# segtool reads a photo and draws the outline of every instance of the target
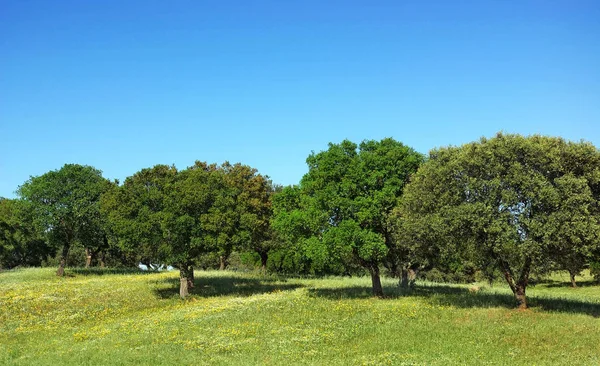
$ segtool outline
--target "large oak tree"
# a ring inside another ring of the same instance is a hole
[[[364,141],[359,145],[344,139],[340,144],[330,143],[328,150],[311,154],[307,159],[309,171],[302,179],[299,187],[284,190],[274,222],[284,237],[293,237],[302,240],[305,251],[314,261],[327,263],[330,259],[339,260],[348,265],[358,265],[370,272],[374,296],[384,296],[380,278],[380,266],[389,260],[394,241],[389,222],[389,217],[396,204],[410,175],[415,172],[423,160],[423,156],[412,149],[390,138],[379,141]],[[295,209],[294,203],[286,202],[286,198],[295,202]]]
[[[175,181],[178,172],[175,167],[166,165],[157,165],[151,168],[145,168],[125,179],[124,183],[120,186],[113,187],[104,194],[101,199],[101,208],[103,213],[107,218],[109,228],[115,239],[116,244],[121,251],[146,264],[155,263],[165,260],[170,249],[163,230],[163,218],[168,205],[169,193]]]
[[[40,176],[32,177],[20,187],[17,192],[22,199],[34,210],[37,224],[48,234],[51,241],[57,243],[62,247],[57,275],[63,276],[69,250],[76,241],[80,241],[88,253],[104,243],[102,239],[102,220],[99,203],[101,195],[109,189],[110,183],[107,179],[103,178],[101,172],[93,167],[74,164],[66,164],[61,169],[48,172]]]
[[[433,150],[427,163],[422,166],[405,190],[401,208],[401,218],[406,240],[412,240],[423,248],[435,247],[438,255],[454,255],[459,254],[482,265],[497,265],[502,272],[520,308],[527,308],[526,291],[532,269],[545,269],[558,255],[571,256],[590,251],[586,247],[597,245],[599,236],[598,195],[600,185],[600,154],[592,144],[567,142],[561,138],[499,134],[495,137],[457,147],[450,147]]]
[[[229,219],[221,224],[220,232],[224,235],[225,242],[220,243],[219,253],[221,258],[221,269],[225,269],[223,259],[227,257],[233,249],[243,250],[248,249],[256,251],[261,258],[261,264],[265,269],[269,251],[272,246],[270,231],[271,203],[270,199],[273,189],[272,185],[268,178],[258,173],[257,169],[239,163],[233,164],[226,162],[219,168],[223,170],[226,187],[226,193],[230,199],[230,207],[222,207],[223,215]]]

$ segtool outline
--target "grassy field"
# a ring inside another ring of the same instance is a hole
[[[287,365],[319,364],[330,365],[446,365],[451,364],[494,365],[600,365],[600,287],[584,281],[581,288],[568,288],[567,278],[557,278],[528,289],[531,310],[519,311],[512,309],[513,300],[503,283],[493,287],[482,285],[480,292],[470,292],[468,286],[420,283],[413,290],[401,292],[393,280],[383,280],[388,299],[370,298],[370,279],[364,278],[289,279],[231,272],[196,272],[196,287],[192,296],[184,301],[177,298],[178,273],[133,273],[106,271],[69,270],[67,278],[55,278],[53,269],[29,269],[0,273],[0,363],[20,365],[104,365],[245,364]]]

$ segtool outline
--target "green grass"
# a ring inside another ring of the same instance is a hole
[[[271,365],[446,365],[451,364],[494,365],[600,365],[600,288],[585,280],[580,288],[568,288],[568,278],[555,277],[528,290],[531,310],[519,311],[513,309],[513,298],[502,283],[491,287],[483,285],[478,293],[470,292],[468,286],[420,283],[413,290],[401,292],[393,279],[384,279],[387,299],[370,298],[370,279],[363,278],[289,279],[231,272],[196,272],[196,286],[191,297],[184,301],[177,298],[178,274],[174,272],[141,274],[129,271],[108,270],[102,271],[68,270],[66,278],[55,278],[53,269],[27,269],[0,273],[0,363],[20,365],[138,365],[266,364]]]

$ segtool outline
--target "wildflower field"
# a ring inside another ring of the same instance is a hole
[[[370,278],[287,279],[246,273],[196,271],[196,285],[190,297],[184,301],[178,298],[178,272],[142,273],[112,270],[68,270],[65,278],[55,278],[53,269],[25,269],[0,273],[0,364],[21,365],[188,365],[218,364],[313,365],[446,365],[451,364],[600,365],[600,287],[585,279],[579,288],[568,288],[567,278],[556,276],[531,288],[528,292],[531,309],[523,311],[513,310],[514,300],[504,284],[480,285],[478,292],[469,286],[417,282],[415,289],[401,291],[393,279],[384,279],[387,298],[378,299],[370,297]]]

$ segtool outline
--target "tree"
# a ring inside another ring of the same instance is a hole
[[[216,251],[226,237],[226,218],[231,215],[232,206],[224,171],[215,165],[202,162],[197,162],[192,166],[180,172],[173,166],[158,165],[148,169],[144,169],[125,180],[124,185],[106,194],[102,200],[103,211],[107,214],[111,229],[118,238],[119,246],[125,251],[136,252],[141,261],[167,262],[176,265],[180,271],[180,297],[185,298],[194,284],[193,262],[199,255],[208,251]]]
[[[168,240],[169,248],[166,258],[177,265],[180,270],[180,297],[186,297],[194,281],[193,260],[203,253],[217,249],[222,235],[219,224],[222,213],[218,208],[226,206],[223,202],[229,198],[224,194],[226,186],[222,171],[217,169],[216,165],[197,161],[194,165],[178,174],[172,187],[168,192],[162,226],[164,238]]]
[[[218,229],[217,249],[220,261],[220,269],[224,270],[227,264],[227,260],[232,251],[248,249],[254,250],[260,255],[262,264],[266,265],[270,245],[268,241],[269,237],[271,209],[270,196],[272,192],[272,185],[268,178],[259,174],[256,169],[239,163],[233,164],[226,162],[215,168],[221,171],[225,186],[222,191],[223,197],[213,209],[214,215],[219,214],[216,230]]]
[[[303,237],[303,245],[309,257],[315,262],[322,262],[326,264],[339,260],[347,266],[358,265],[370,272],[374,296],[384,296],[380,278],[380,265],[390,258],[390,250],[394,244],[389,221],[390,214],[396,205],[409,176],[416,171],[423,160],[423,156],[412,149],[390,138],[379,141],[363,141],[359,146],[347,140],[337,144],[329,143],[329,149],[318,154],[313,153],[306,159],[310,170],[302,179],[295,198],[291,188],[281,200],[288,198],[296,201],[297,208],[291,210],[279,209],[275,220],[284,237]]]
[[[325,218],[322,212],[308,204],[309,197],[303,194],[299,186],[287,186],[273,196],[273,215],[271,219],[271,225],[278,239],[283,243],[280,255],[286,257],[288,264],[287,268],[299,273],[318,272],[332,262],[332,258],[328,258],[321,242],[312,240],[314,232],[318,232]]]
[[[600,215],[598,215],[598,199],[594,198],[586,177],[576,177],[571,172],[559,178],[555,179],[557,193],[554,212],[551,212],[548,218],[548,226],[547,238],[552,244],[552,259],[561,270],[565,270],[569,272],[572,287],[577,287],[575,277],[591,262],[594,252],[600,249]]]
[[[101,209],[107,220],[108,228],[114,235],[117,246],[126,253],[133,254],[137,261],[147,264],[159,262],[165,260],[170,250],[168,242],[165,237],[162,225],[169,198],[170,193],[178,172],[174,166],[158,165],[151,168],[145,168],[126,179],[122,186],[114,186],[101,197]]]
[[[270,226],[270,220],[272,213],[272,197],[276,189],[268,178],[258,173],[257,169],[237,163],[231,166],[227,161],[224,165],[226,183],[232,188],[235,196],[235,204],[234,209],[238,218],[238,226],[234,228],[240,241],[237,246],[240,249],[252,249],[261,257],[261,268],[265,271],[270,250],[277,247],[277,239]]]
[[[47,257],[53,254],[54,250],[45,240],[43,234],[38,231],[34,225],[32,213],[28,208],[25,202],[14,199],[7,199],[0,197],[0,268],[13,268],[17,266],[40,266]]]
[[[499,266],[520,308],[527,308],[526,291],[532,269],[545,269],[568,237],[575,244],[597,237],[597,225],[584,230],[584,223],[574,228],[566,219],[566,211],[576,207],[575,221],[598,222],[598,216],[590,220],[583,218],[587,213],[598,215],[597,198],[592,199],[600,181],[600,168],[598,152],[591,144],[567,142],[559,138],[499,134],[491,139],[485,139],[458,147],[450,147],[433,150],[428,161],[424,164],[406,188],[401,207],[402,216],[409,223],[403,227],[407,232],[406,238],[435,247],[438,254],[444,256],[458,253],[480,265],[491,264]]]
[[[198,161],[192,166],[179,172],[173,167],[158,165],[150,169],[145,169],[126,179],[122,187],[108,192],[103,196],[102,203],[103,212],[107,215],[111,230],[116,234],[121,249],[137,252],[141,261],[167,261],[176,265],[180,270],[180,297],[186,297],[193,286],[193,263],[200,255],[209,251],[217,251],[224,258],[235,248],[246,248],[263,239],[268,229],[270,211],[269,192],[269,181],[246,165],[225,163],[221,166]]]
[[[107,192],[102,198],[102,210],[107,215],[110,229],[118,239],[118,246],[124,251],[135,254],[139,261],[149,264],[169,262],[175,264],[180,269],[180,297],[186,297],[189,293],[189,288],[193,286],[193,268],[191,268],[192,254],[194,234],[201,232],[198,222],[200,213],[197,208],[199,197],[204,197],[206,190],[204,186],[199,186],[194,179],[199,174],[203,174],[208,167],[197,164],[195,168],[191,168],[183,172],[178,172],[174,166],[160,165],[144,169],[127,178],[122,186]],[[203,207],[202,212],[207,210]]]
[[[102,193],[108,189],[109,182],[103,178],[100,171],[90,166],[84,166],[76,164],[66,164],[59,170],[51,171],[37,177],[32,177],[20,187],[17,192],[24,201],[31,205],[38,224],[44,232],[48,233],[51,241],[58,243],[62,248],[59,267],[57,271],[58,276],[63,276],[69,250],[76,240],[80,240],[88,250],[103,243],[98,240],[98,233],[101,229],[101,219],[99,207],[99,200]]]
[[[434,246],[428,245],[428,240],[423,240],[423,236],[430,240],[435,231],[428,230],[426,226],[435,224],[433,222],[429,222],[425,225],[415,221],[413,216],[406,217],[403,213],[397,206],[392,212],[389,218],[389,226],[394,243],[388,256],[390,258],[388,268],[392,274],[400,272],[400,287],[406,288],[414,285],[418,271],[424,269],[430,269],[439,265],[439,256]]]

